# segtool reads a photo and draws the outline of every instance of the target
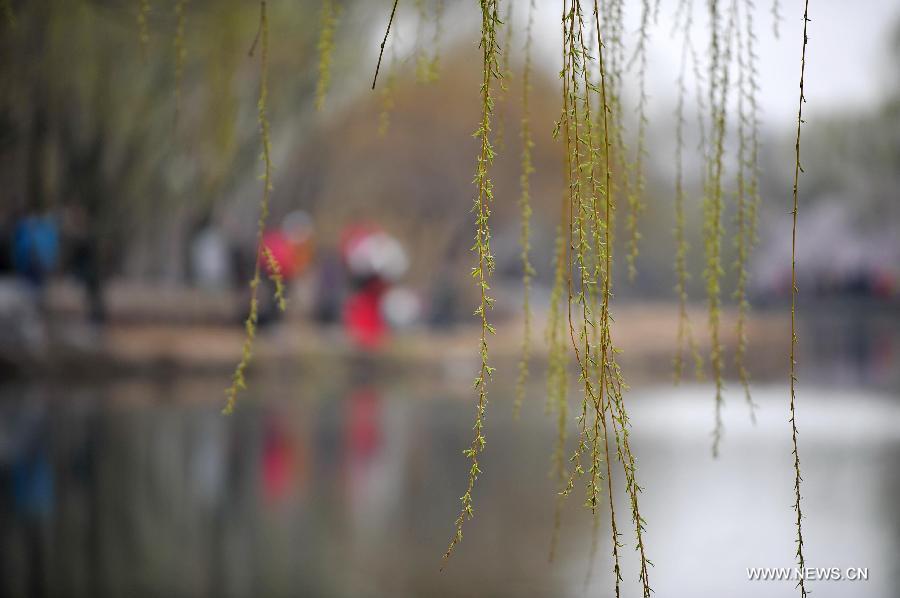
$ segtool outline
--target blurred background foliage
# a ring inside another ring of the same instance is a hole
[[[174,3],[149,2],[146,44],[142,44],[138,2],[126,1],[9,1],[10,17],[0,27],[0,184],[3,190],[0,221],[8,225],[22,212],[82,206],[106,275],[178,284],[187,281],[186,247],[197,228],[212,222],[244,246],[251,247],[261,183],[256,108],[259,58],[247,56],[258,25],[258,4],[233,0],[195,0],[185,4],[183,78],[177,81],[178,19]],[[470,134],[478,116],[473,13],[457,2],[447,2],[438,81],[426,85],[416,80],[416,61],[423,42],[413,5],[401,9],[376,92],[367,89],[388,9],[380,3],[343,1],[336,34],[331,93],[322,112],[314,110],[320,3],[307,0],[302,11],[285,3],[271,3],[270,104],[275,164],[273,220],[299,207],[313,215],[319,246],[336,245],[341,228],[351,220],[376,219],[416,251],[410,278],[424,287],[452,271],[460,283],[467,277],[469,258],[471,174],[476,145]],[[889,73],[894,81],[878,112],[818,115],[804,153],[810,168],[804,183],[810,206],[839,197],[841,217],[857,232],[849,242],[865,245],[865,239],[900,217],[896,193],[900,168],[900,79]],[[647,201],[638,280],[632,285],[618,285],[620,295],[671,296],[673,119],[659,116],[650,120]],[[533,106],[537,169],[534,177],[535,257],[539,281],[547,282],[562,183],[562,151],[549,135],[559,110],[558,79],[543,56],[535,77]],[[495,230],[499,280],[518,278],[516,204],[519,167],[519,40],[513,40],[513,77],[498,101]],[[785,131],[763,130],[762,236],[779,246],[788,164]],[[688,213],[699,216],[700,170],[688,161]],[[688,216],[692,271],[701,270],[699,217]],[[384,135],[378,135],[387,92],[393,94],[390,125]],[[892,64],[900,60],[900,34],[894,35]],[[701,276],[694,275],[692,292],[698,297]],[[763,249],[756,261],[773,260]],[[394,76],[393,92],[383,89]]]

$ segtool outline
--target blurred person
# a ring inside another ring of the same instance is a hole
[[[381,304],[381,311],[390,327],[394,329],[406,329],[412,327],[420,318],[422,311],[421,299],[415,291],[405,286],[394,286],[384,294]]]
[[[353,343],[361,349],[374,350],[381,346],[387,335],[388,327],[383,310],[383,299],[392,286],[406,271],[409,264],[407,255],[400,243],[377,226],[369,224],[355,224],[348,227],[342,236],[341,253],[350,281],[351,292],[343,307],[342,318],[345,330]]]
[[[59,230],[56,218],[48,213],[26,212],[14,218],[9,241],[11,262],[14,279],[7,284],[0,285],[0,320],[4,333],[0,338],[0,351],[6,354],[3,360],[14,364],[25,355],[46,353],[49,335],[47,326],[45,286],[48,280],[58,267],[60,248]]]
[[[276,286],[272,279],[277,275],[281,277],[285,287],[296,281],[308,270],[313,254],[313,224],[307,213],[295,210],[284,217],[279,227],[265,232],[262,239],[262,251],[258,254],[259,265],[263,273],[259,298],[259,324],[264,325],[280,318],[281,312],[274,298]]]
[[[344,281],[343,268],[340,253],[332,249],[322,249],[318,254],[312,312],[314,321],[320,324],[334,324],[340,322],[341,312],[340,305],[342,304],[344,293]]]
[[[458,270],[457,263],[452,261],[445,261],[440,268],[432,289],[429,306],[428,323],[434,328],[440,330],[446,330],[451,328],[459,322],[459,316],[460,294],[454,279]]]
[[[12,242],[12,259],[14,271],[23,278],[38,292],[42,291],[48,278],[56,269],[58,265],[60,249],[60,238],[57,220],[52,215],[44,213],[29,213],[18,219],[14,226]]]
[[[210,219],[206,219],[197,229],[190,242],[189,253],[190,272],[194,284],[202,289],[210,291],[221,291],[232,287],[233,283],[232,276],[233,272],[231,266],[229,240],[223,231],[212,223]]]
[[[86,292],[88,316],[90,323],[101,324],[106,320],[106,313],[103,290],[99,242],[96,236],[91,234],[88,215],[82,204],[76,201],[68,205],[64,211],[63,224],[63,235],[68,255],[68,265],[74,275],[84,286]]]

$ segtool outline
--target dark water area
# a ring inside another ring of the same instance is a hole
[[[467,470],[460,449],[469,438],[472,410],[466,394],[438,390],[421,397],[395,387],[322,388],[300,396],[286,386],[262,387],[231,417],[221,417],[218,403],[195,399],[220,391],[214,379],[182,381],[162,388],[135,381],[101,388],[4,388],[0,590],[10,596],[419,596],[579,596],[585,593],[592,524],[579,495],[566,503],[557,560],[548,564],[555,492],[547,473],[554,432],[536,394],[518,423],[511,420],[511,401],[497,395],[488,414],[488,445],[476,494],[477,517],[466,526],[465,539],[443,572],[438,571]],[[747,582],[745,567],[792,566],[791,462],[784,387],[758,388],[759,424],[750,425],[740,392],[729,393],[723,454],[717,462],[710,457],[711,388],[650,387],[631,392],[632,421],[655,586],[664,595],[791,596],[792,582]],[[807,553],[811,567],[869,567],[869,582],[813,582],[820,596],[895,596],[900,568],[900,401],[885,395],[806,389],[800,395]],[[610,587],[608,526],[604,518],[588,595],[605,595]],[[625,596],[638,593],[633,551],[625,549]],[[630,539],[627,504],[615,497],[626,547]]]

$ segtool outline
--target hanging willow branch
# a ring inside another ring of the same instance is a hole
[[[755,105],[751,100],[753,82],[751,78],[754,56],[752,50],[752,29],[749,25],[751,17],[752,0],[745,0],[745,17],[748,21],[747,40],[743,36],[739,21],[739,6],[737,0],[733,0],[732,9],[737,26],[735,32],[738,72],[738,148],[736,182],[737,211],[736,216],[737,233],[734,242],[737,255],[734,267],[737,273],[737,284],[733,296],[737,303],[738,311],[736,326],[737,345],[734,360],[744,392],[745,400],[750,412],[751,421],[756,422],[755,409],[750,390],[750,377],[745,362],[747,347],[747,322],[749,307],[747,288],[749,279],[748,264],[752,248],[755,212],[754,205],[755,182],[754,177],[756,166],[752,139],[756,137],[757,118],[755,112]]]
[[[378,131],[379,136],[384,136],[387,132],[390,126],[391,116],[396,104],[396,91],[399,74],[398,73],[398,62],[396,50],[396,46],[392,43],[390,63],[387,78],[387,82],[380,91],[380,105],[381,109],[379,114]]]
[[[704,209],[704,228],[706,263],[704,274],[706,280],[709,311],[709,324],[711,339],[711,353],[710,357],[715,385],[715,418],[712,449],[713,455],[717,457],[723,432],[722,410],[724,405],[724,377],[723,349],[720,336],[721,277],[723,273],[721,254],[722,239],[724,232],[722,221],[724,206],[723,176],[726,133],[728,89],[729,85],[731,36],[734,26],[732,18],[723,36],[720,30],[721,25],[718,0],[709,0],[709,17],[711,25],[709,84],[709,97],[712,141],[711,158],[708,168]]]
[[[629,281],[633,282],[637,274],[636,263],[639,252],[639,241],[641,237],[638,226],[640,215],[644,210],[643,195],[645,186],[644,162],[646,155],[646,129],[648,122],[646,114],[647,95],[646,90],[647,50],[652,7],[649,0],[643,0],[642,5],[641,22],[638,34],[638,43],[634,54],[631,59],[631,66],[637,63],[639,84],[637,113],[638,120],[637,144],[634,163],[634,183],[628,196],[628,205],[629,209],[627,220],[628,243],[627,264]]]
[[[703,360],[698,349],[687,310],[688,297],[687,290],[687,283],[689,276],[687,265],[688,244],[686,240],[684,206],[685,197],[683,164],[685,117],[685,100],[687,93],[685,80],[689,53],[693,57],[690,35],[692,24],[692,2],[682,2],[679,6],[679,16],[683,16],[684,20],[680,25],[683,29],[682,52],[678,79],[677,83],[678,95],[676,110],[676,143],[675,162],[676,166],[674,208],[674,234],[676,246],[675,256],[676,290],[679,304],[676,349],[674,360],[674,377],[676,385],[682,381],[686,351],[693,359],[698,380],[703,375]],[[679,19],[677,15],[675,21],[678,27]]]
[[[796,319],[796,303],[798,291],[796,271],[798,202],[799,175],[802,170],[800,155],[801,126],[803,122],[803,106],[806,101],[804,93],[804,80],[808,39],[807,30],[809,21],[808,14],[809,0],[805,0],[803,19],[803,40],[802,44],[798,110],[795,149],[795,166],[793,188],[791,261],[791,337],[790,360],[790,420],[792,431],[792,452],[794,459],[794,489],[795,495],[794,508],[796,516],[797,547],[796,552],[797,561],[801,571],[805,571],[805,562],[803,550],[801,495],[801,474],[798,447],[798,432],[795,407],[796,399],[796,349],[798,341]],[[798,584],[802,598],[806,598],[807,594],[803,577],[801,574]]]
[[[320,29],[317,47],[319,55],[318,70],[318,78],[316,88],[316,96],[315,105],[317,110],[321,110],[324,106],[326,97],[331,83],[331,67],[333,59],[334,39],[339,12],[339,7],[335,5],[335,0],[323,0],[320,15]]]
[[[555,410],[557,414],[557,437],[552,456],[551,476],[560,486],[560,490],[564,490],[569,474],[566,464],[566,450],[568,418],[568,380],[566,332],[562,309],[566,279],[566,245],[565,234],[561,225],[557,230],[554,260],[554,284],[552,288],[546,335],[549,352],[548,357],[547,390],[547,412],[551,413]],[[556,497],[554,511],[554,523],[549,552],[549,562],[554,561],[559,534],[564,496],[564,492],[559,492]]]
[[[434,11],[434,31],[432,43],[433,53],[428,65],[428,81],[432,82],[437,80],[440,74],[440,56],[443,33],[443,21],[445,8],[444,4],[444,0],[437,0]]]
[[[522,78],[522,105],[521,134],[522,146],[519,205],[521,217],[520,232],[521,261],[523,272],[523,325],[522,354],[519,364],[519,372],[516,384],[514,407],[514,417],[518,417],[523,401],[529,372],[528,368],[531,349],[531,331],[532,317],[530,301],[532,277],[536,274],[530,259],[531,241],[531,219],[532,215],[530,181],[534,168],[532,161],[532,151],[534,144],[531,128],[529,97],[532,90],[531,77],[532,62],[531,57],[533,24],[535,7],[535,0],[530,0],[524,50],[525,54]]]
[[[611,158],[612,146],[610,139],[610,108],[608,99],[606,67],[603,50],[604,44],[600,24],[598,0],[594,0],[593,10],[595,23],[594,33],[597,39],[597,45],[600,85],[600,117],[603,132],[604,204],[605,246],[600,246],[599,227],[600,220],[599,213],[594,216],[598,223],[597,252],[598,265],[602,257],[604,261],[602,274],[603,278],[600,336],[600,359],[598,363],[601,397],[595,417],[595,445],[598,441],[597,436],[600,432],[596,425],[598,419],[602,428],[603,448],[603,458],[605,462],[606,486],[610,519],[610,528],[616,596],[620,596],[620,583],[623,579],[619,558],[619,535],[616,523],[609,444],[609,434],[607,420],[607,413],[614,418],[610,409],[608,388],[604,388],[606,381],[607,364],[612,362],[614,350],[612,346],[610,326],[611,317],[610,312],[612,265],[612,244],[613,200]],[[641,579],[646,594],[649,594],[648,581],[642,572]],[[643,548],[641,543],[642,571],[643,571]]]
[[[260,47],[260,80],[257,107],[259,128],[262,148],[261,157],[263,164],[263,188],[257,225],[256,241],[257,247],[253,276],[249,284],[251,292],[249,313],[245,321],[245,337],[242,348],[242,356],[233,373],[231,386],[226,390],[227,401],[223,411],[224,415],[232,413],[239,393],[246,388],[246,370],[252,358],[253,346],[257,328],[259,311],[258,289],[261,283],[261,263],[264,253],[263,236],[269,212],[269,200],[272,188],[272,170],[270,128],[267,114],[268,94],[268,43],[269,29],[266,4],[266,0],[260,0],[260,17],[258,33],[250,52],[251,57],[258,43]],[[284,307],[283,291],[276,298],[280,307]],[[279,287],[276,279],[276,294]]]
[[[417,14],[417,20],[415,40],[414,44],[415,66],[415,70],[417,82],[422,83],[428,83],[429,59],[426,53],[425,42],[425,30],[428,19],[427,9],[425,0],[414,0],[414,4]]]
[[[424,0],[414,0],[418,18],[415,41],[415,71],[417,81],[421,84],[429,84],[438,79],[439,50],[442,33],[443,5],[443,0],[435,0],[434,5],[433,15],[429,16],[428,4],[432,4]],[[429,55],[429,49],[426,45],[426,29],[429,21],[434,23],[434,30],[431,45],[432,54]]]
[[[506,150],[506,123],[509,110],[506,107],[510,83],[513,77],[511,66],[511,52],[513,37],[513,8],[515,1],[507,0],[505,12],[502,17],[502,31],[503,37],[500,48],[500,70],[503,76],[496,94],[496,103],[500,108],[496,125],[496,134],[494,138],[494,145],[501,152]]]
[[[388,23],[383,40],[382,41],[380,47],[379,55],[372,84],[373,91],[375,88],[383,57],[385,47],[396,12],[399,0],[394,0]]]
[[[480,0],[481,16],[482,81],[481,86],[481,121],[474,135],[480,140],[480,147],[474,180],[477,190],[473,208],[475,214],[476,232],[473,250],[477,258],[472,274],[480,293],[480,302],[474,313],[480,321],[480,368],[474,384],[477,394],[476,415],[473,440],[464,453],[470,462],[466,491],[461,498],[461,508],[455,523],[455,530],[443,558],[448,560],[456,545],[461,541],[464,522],[474,516],[472,494],[478,476],[481,472],[478,457],[483,451],[486,443],[483,432],[485,412],[487,403],[487,385],[495,369],[488,362],[488,336],[494,334],[494,329],[488,320],[488,310],[494,305],[494,300],[489,294],[489,279],[494,269],[494,259],[490,249],[489,217],[493,198],[493,185],[488,172],[495,156],[490,139],[494,102],[492,92],[492,82],[501,78],[496,28],[500,23],[498,11],[498,0]]]
[[[623,399],[624,384],[615,358],[616,350],[611,336],[612,252],[614,209],[612,170],[615,132],[622,129],[608,120],[615,114],[610,102],[606,64],[603,58],[603,30],[600,25],[599,2],[594,4],[595,30],[590,33],[596,41],[600,84],[592,82],[591,69],[593,43],[586,42],[583,10],[580,0],[563,0],[563,67],[562,72],[563,108],[556,132],[561,133],[566,146],[567,204],[569,246],[567,255],[568,319],[569,334],[582,385],[582,403],[578,419],[578,442],[570,460],[573,464],[561,496],[569,496],[579,478],[585,477],[586,496],[585,503],[595,518],[602,493],[607,493],[616,595],[620,595],[622,578],[619,550],[622,546],[615,510],[609,439],[614,436],[617,459],[623,468],[640,559],[639,579],[645,597],[651,593],[644,539],[645,523],[640,514],[635,460],[629,441],[629,422]],[[595,118],[592,113],[592,98],[599,101],[599,112]],[[580,313],[572,313],[573,303]]]

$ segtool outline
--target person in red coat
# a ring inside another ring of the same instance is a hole
[[[341,251],[344,264],[350,277],[352,290],[343,308],[342,318],[346,332],[356,346],[365,350],[374,350],[381,346],[387,336],[388,328],[382,310],[382,299],[391,286],[408,268],[408,257],[399,242],[376,226],[367,224],[357,224],[347,228],[342,236]]]

